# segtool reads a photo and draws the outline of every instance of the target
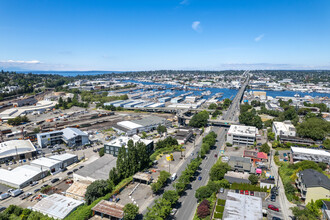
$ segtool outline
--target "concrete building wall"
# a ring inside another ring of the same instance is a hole
[[[330,197],[330,190],[327,189],[322,187],[309,187],[311,188],[307,188],[307,190],[305,202],[306,204],[310,202],[311,202],[311,200],[315,201],[319,199],[329,199]]]

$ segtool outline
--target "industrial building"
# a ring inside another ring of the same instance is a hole
[[[289,121],[285,121],[283,122],[273,122],[273,124],[272,129],[275,134],[275,139],[279,136],[283,135],[284,136],[296,136],[296,130],[292,123]]]
[[[53,174],[54,174],[62,170],[62,162],[57,160],[54,160],[49,158],[43,157],[42,157],[35,160],[31,161],[30,165],[33,166],[37,167],[41,170],[43,171],[45,170],[49,171]]]
[[[227,138],[227,142],[233,145],[250,145],[248,146],[254,145],[254,143],[258,134],[258,129],[255,127],[251,126],[231,125],[229,131],[228,129]]]
[[[26,98],[28,99],[24,99],[18,100],[14,102],[13,101],[13,106],[15,107],[19,107],[29,105],[33,105],[37,103],[38,101],[34,98]]]
[[[11,141],[7,141],[0,143],[0,162],[10,161],[15,160],[17,161],[23,159],[27,159],[33,157],[37,155],[36,149],[30,140],[9,140]]]
[[[188,128],[184,129],[186,128],[179,128],[175,136],[175,140],[176,138],[179,144],[184,144],[193,137],[193,130]]]
[[[93,216],[99,216],[99,218],[103,219],[103,218],[107,219],[116,220],[120,220],[124,219],[124,206],[118,203],[113,202],[104,200],[102,200],[92,208],[93,214]],[[93,217],[93,218],[97,219],[94,217]]]
[[[143,139],[136,135],[131,136],[133,137],[123,136],[121,136],[113,140],[106,144],[104,144],[104,151],[106,154],[110,154],[114,156],[118,156],[118,154],[119,150],[123,147],[125,147],[127,152],[127,145],[129,140],[132,140],[134,144],[140,142],[144,143],[147,147],[147,150],[150,154],[153,150],[154,144],[153,140],[151,140]]]
[[[105,154],[104,156],[90,163],[85,165],[83,168],[78,170],[77,172],[73,173],[73,177],[74,181],[89,181],[93,182],[96,180],[107,180],[109,177],[109,173],[112,168],[116,167],[116,162],[117,158],[112,156],[113,155]]]
[[[56,219],[63,219],[69,215],[74,210],[81,205],[83,205],[84,202],[76,200],[72,198],[66,197],[59,194],[53,194],[51,195],[43,198],[35,205],[32,208],[33,211],[41,212],[43,214]]]
[[[296,184],[301,193],[301,198],[306,201],[305,202],[306,204],[310,202],[311,202],[311,200],[315,201],[321,199],[325,199],[330,197],[330,179],[325,175],[313,169],[307,169],[297,173],[297,177],[298,177],[295,181]]]
[[[171,99],[171,103],[173,103],[173,104],[182,102],[184,99],[183,97],[176,97]]]
[[[314,149],[298,147],[291,147],[291,161],[293,162],[307,160],[317,162],[322,162],[330,165],[330,153],[327,151],[318,149]]]
[[[171,100],[171,97],[162,97],[164,98],[160,98],[157,100],[161,103],[163,103],[167,102]]]
[[[59,161],[62,163],[61,166],[62,170],[63,169],[78,161],[78,157],[77,156],[73,154],[66,153],[64,154],[54,155],[49,157],[49,158],[54,160]]]
[[[122,121],[113,126],[113,129],[117,131],[119,133],[129,136],[143,132],[148,132],[155,129],[160,125],[163,125],[167,127],[171,126],[172,124],[171,122],[164,118],[156,116],[149,116],[139,120],[127,121]]]
[[[10,171],[5,169],[0,169],[0,183],[15,188],[20,188],[20,189],[30,185],[33,181],[37,181],[45,177],[47,173],[47,171],[46,170],[42,170],[39,168],[35,166],[28,165],[24,165],[16,168]]]
[[[56,144],[66,143],[68,145],[67,146],[71,147],[82,146],[89,143],[88,135],[80,130],[76,128],[66,128],[62,130],[61,130],[42,133],[37,134],[37,137],[38,145],[43,148],[48,146],[52,146]]]
[[[87,187],[93,182],[87,181],[76,181],[67,189],[65,194],[66,196],[77,200],[84,201],[85,197],[85,194],[87,190]]]
[[[34,112],[41,113],[49,109],[53,109],[57,102],[43,100],[36,103],[35,105],[31,106],[16,107],[9,109],[6,110],[0,113],[0,120],[3,121],[7,121],[8,119],[12,119],[16,117],[20,116],[23,114],[28,114]]]
[[[263,219],[262,208],[262,200],[260,197],[254,196],[244,195],[232,192],[228,192],[226,199],[226,201],[222,219],[225,220],[239,219],[254,220],[261,220]]]

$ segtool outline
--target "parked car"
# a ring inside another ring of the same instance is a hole
[[[244,190],[240,190],[240,194],[244,194]]]
[[[80,166],[79,169],[81,169],[85,166]]]
[[[69,175],[74,174],[72,173],[74,172],[70,171],[66,173],[68,174],[66,175]]]
[[[73,172],[79,171],[78,170],[78,169],[74,169]]]
[[[43,188],[48,186],[48,184],[45,184],[41,187]]]
[[[9,193],[4,193],[0,195],[0,200],[3,200],[11,196],[10,195]]]
[[[59,181],[59,178],[55,178],[51,180],[51,183],[55,183],[55,182]]]
[[[0,208],[0,212],[4,211],[6,208],[7,207],[1,206]]]
[[[31,183],[31,186],[34,186],[38,184],[38,181],[35,181]]]
[[[217,158],[218,156],[218,154],[213,155]]]
[[[235,193],[239,193],[239,190],[237,189],[236,188]]]
[[[198,178],[199,181],[203,179],[202,178],[200,175]]]
[[[224,188],[220,188],[220,193],[224,193]]]
[[[277,195],[273,194],[271,196],[271,201],[274,202],[276,201],[276,196]]]
[[[254,196],[254,191],[250,191],[250,195],[253,196]]]
[[[281,218],[274,216],[273,215],[272,220],[281,220]]]
[[[10,192],[10,193],[12,197],[15,197],[23,193],[23,190],[19,189],[17,189]]]
[[[279,212],[279,208],[275,207],[277,206],[272,205],[268,205],[268,209],[270,209],[274,211]]]
[[[245,190],[245,195],[249,195],[249,191],[247,190]]]
[[[38,188],[34,190],[34,193],[38,192],[39,190],[40,192],[40,188]]]

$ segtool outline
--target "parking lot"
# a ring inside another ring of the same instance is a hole
[[[278,212],[268,209],[268,205],[272,205],[276,207],[280,208],[280,205],[277,196],[275,202],[271,201],[270,196],[271,195],[266,192],[258,192],[254,191],[254,195],[252,196],[260,197],[262,200],[262,207],[267,213],[267,219],[272,219],[272,217],[278,217],[282,219],[283,217],[280,209],[279,212]],[[246,192],[247,191],[239,190],[226,189],[225,188],[224,193],[219,193],[218,198],[221,199],[226,200],[227,194],[228,192],[232,192],[236,193],[245,194]],[[248,190],[248,194],[250,195],[251,194]]]

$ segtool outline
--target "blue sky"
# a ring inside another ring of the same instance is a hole
[[[132,70],[189,69],[211,70],[234,69],[330,69],[330,0],[177,0],[58,0],[0,0],[0,69],[33,70]]]

